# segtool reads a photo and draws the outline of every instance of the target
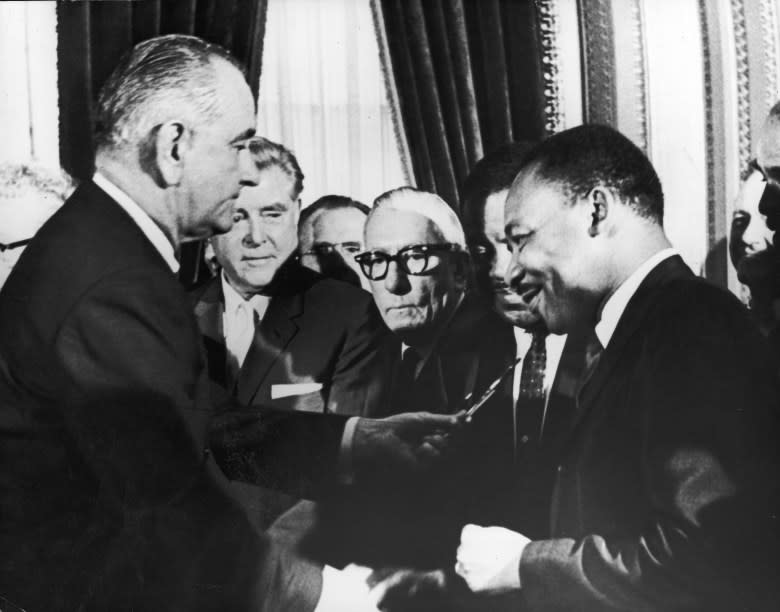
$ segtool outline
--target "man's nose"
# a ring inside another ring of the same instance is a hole
[[[401,295],[407,293],[410,286],[408,278],[405,272],[404,272],[396,261],[392,261],[388,263],[388,269],[384,281],[385,288],[391,293]]]
[[[514,289],[518,284],[522,282],[525,272],[519,261],[519,250],[516,250],[511,253],[504,274],[504,281],[507,286]]]
[[[505,282],[506,273],[510,267],[512,256],[510,252],[505,248],[498,248],[495,253],[491,261],[490,275],[493,279],[503,281]]]
[[[258,219],[254,219],[250,218],[249,223],[249,227],[247,232],[243,239],[244,246],[252,247],[257,246],[265,242],[267,238],[267,236],[263,222]]]
[[[259,172],[248,147],[244,147],[239,153],[239,164],[240,182],[242,186],[256,186],[258,183],[258,178]]]

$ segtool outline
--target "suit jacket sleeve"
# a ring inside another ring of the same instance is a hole
[[[294,610],[314,608],[321,588],[320,568],[297,561],[270,543],[267,537],[254,531],[239,505],[233,500],[205,442],[211,413],[206,401],[208,385],[200,384],[204,369],[193,320],[188,316],[184,295],[178,296],[175,283],[142,267],[123,270],[89,288],[62,324],[54,344],[58,359],[64,370],[66,425],[88,470],[92,473],[100,491],[94,529],[98,533],[102,521],[115,520],[118,525],[108,540],[103,575],[96,577],[91,590],[95,609],[145,609],[175,607],[179,609]]]
[[[524,596],[531,610],[602,609],[658,610],[714,609],[700,604],[705,593],[725,609],[743,608],[745,597],[762,589],[764,568],[778,567],[774,559],[777,544],[776,505],[777,498],[776,413],[778,398],[769,356],[764,345],[737,307],[687,295],[696,312],[679,304],[653,318],[655,323],[642,329],[634,378],[624,384],[635,386],[629,396],[636,405],[627,402],[619,409],[636,412],[636,427],[641,429],[642,448],[636,449],[647,501],[646,515],[632,528],[533,542],[525,548],[519,568]],[[603,504],[621,504],[619,490],[613,499],[604,499]],[[603,478],[609,478],[610,466],[602,464]],[[742,587],[734,602],[736,584]]]

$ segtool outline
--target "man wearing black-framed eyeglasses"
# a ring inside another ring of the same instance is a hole
[[[468,296],[471,279],[471,265],[460,220],[447,203],[434,194],[403,186],[378,196],[365,224],[365,251],[355,258],[368,281],[381,316],[395,338],[387,346],[387,369],[393,391],[379,416],[402,412],[456,413],[464,407],[466,396],[478,397],[505,368],[503,350],[498,348],[507,336],[499,332],[505,326],[493,311]],[[333,540],[347,560],[372,565],[403,565],[417,567],[435,567],[450,555],[463,520],[482,511],[482,487],[495,463],[491,458],[501,449],[510,453],[511,415],[492,404],[476,415],[451,462],[436,473],[436,478],[400,484],[391,491],[374,490],[363,500],[344,508],[338,518],[344,523]]]

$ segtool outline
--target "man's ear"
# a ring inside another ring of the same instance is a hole
[[[155,160],[158,171],[166,186],[175,186],[180,184],[183,172],[184,159],[191,143],[191,132],[179,121],[169,121],[162,124],[158,129],[155,142]]]
[[[298,198],[294,206],[294,216],[295,224],[298,225],[302,208],[301,198]]]
[[[612,193],[608,190],[600,186],[591,189],[587,197],[587,201],[590,207],[590,213],[591,221],[588,232],[593,238],[603,232],[605,223],[614,203]]]

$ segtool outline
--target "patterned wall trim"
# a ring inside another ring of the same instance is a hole
[[[734,30],[734,39],[736,63],[737,104],[738,138],[739,168],[740,172],[746,168],[751,157],[751,118],[750,95],[750,75],[747,26],[745,12],[744,0],[731,0],[731,11]]]
[[[648,154],[648,113],[646,55],[642,4],[642,0],[621,0],[612,4],[613,22],[616,26],[614,33],[616,85],[617,103],[617,127]]]
[[[716,174],[715,163],[716,156],[715,149],[713,78],[713,71],[712,42],[709,29],[714,25],[710,23],[706,4],[707,0],[699,0],[699,8],[701,28],[703,59],[705,126],[707,205],[707,245],[713,245],[716,240],[716,211],[717,201],[715,179]]]
[[[634,62],[632,74],[635,90],[634,108],[638,118],[638,124],[637,143],[649,157],[651,154],[649,136],[648,90],[646,44],[646,40],[642,10],[643,4],[641,0],[634,0],[631,9],[632,40],[634,41],[634,49],[633,58]]]
[[[761,0],[760,7],[760,24],[762,36],[763,63],[765,70],[765,106],[761,115],[766,115],[777,100],[780,93],[778,89],[778,50],[777,37],[778,27],[775,0]]]
[[[562,95],[561,76],[559,70],[559,50],[560,31],[558,19],[559,9],[557,0],[536,0],[535,4],[540,30],[544,86],[544,97],[545,129],[548,135],[561,131],[565,124],[565,116]]]
[[[582,21],[584,44],[584,67],[585,112],[585,121],[617,126],[614,27],[611,0],[580,0],[579,10]]]

